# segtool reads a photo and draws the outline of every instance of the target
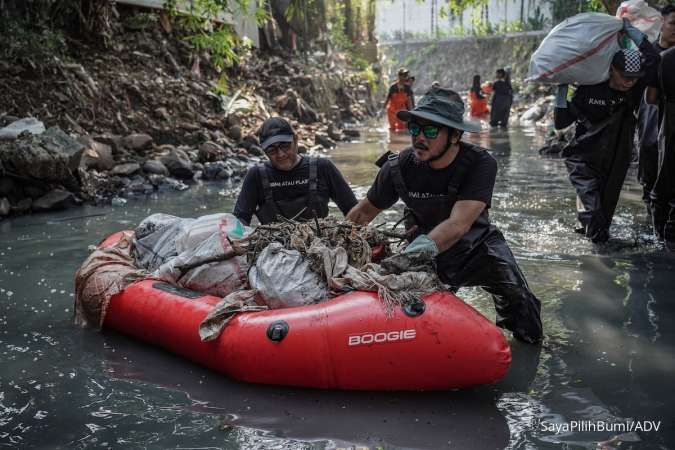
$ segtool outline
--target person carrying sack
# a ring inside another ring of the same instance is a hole
[[[561,130],[576,121],[576,137],[562,150],[570,180],[577,193],[577,216],[582,228],[576,229],[597,244],[609,240],[609,230],[631,159],[633,138],[635,127],[635,113],[647,84],[654,83],[654,76],[659,57],[643,33],[624,20],[624,31],[635,43],[641,51],[624,49],[617,51],[612,59],[608,80],[594,85],[584,85],[577,88],[570,101],[567,101],[567,85],[560,85],[556,99],[555,128]]]

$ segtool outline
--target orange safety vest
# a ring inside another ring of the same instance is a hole
[[[390,95],[387,112],[390,130],[402,130],[406,129],[406,123],[400,120],[396,116],[397,111],[407,110],[409,97],[405,91],[400,90]]]
[[[479,98],[474,91],[469,91],[468,95],[470,106],[470,115],[474,117],[480,117],[489,114],[488,101],[487,97]]]

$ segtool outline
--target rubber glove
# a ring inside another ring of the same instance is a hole
[[[558,86],[555,99],[555,108],[567,108],[567,104],[568,84],[562,84]]]
[[[434,258],[439,254],[439,250],[437,244],[425,234],[422,234],[415,239],[403,250],[402,254],[415,254],[427,256],[430,258]]]
[[[634,43],[639,47],[645,37],[645,34],[631,24],[629,20],[624,18],[623,21],[623,30]]]

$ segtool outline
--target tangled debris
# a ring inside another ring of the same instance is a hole
[[[315,239],[319,238],[327,247],[332,248],[342,247],[346,250],[349,264],[359,268],[372,261],[372,248],[381,248],[379,256],[384,256],[389,253],[390,236],[395,234],[385,232],[373,226],[363,226],[329,216],[329,217],[307,222],[299,222],[292,220],[265,225],[259,225],[251,235],[239,241],[233,242],[233,246],[242,254],[246,254],[249,264],[253,264],[260,253],[272,242],[279,242],[284,248],[297,250],[304,256],[308,256],[308,251]]]

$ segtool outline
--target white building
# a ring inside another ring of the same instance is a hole
[[[468,8],[461,15],[456,17],[449,14],[445,17],[441,17],[441,8],[448,12],[447,3],[443,0],[377,0],[376,25],[376,31],[381,40],[397,40],[404,36],[408,38],[466,33],[470,34],[472,29],[480,22],[484,27],[488,22],[493,29],[507,29],[521,20],[528,22],[538,28],[550,27],[551,17],[549,2],[544,0],[489,0],[484,7]]]

